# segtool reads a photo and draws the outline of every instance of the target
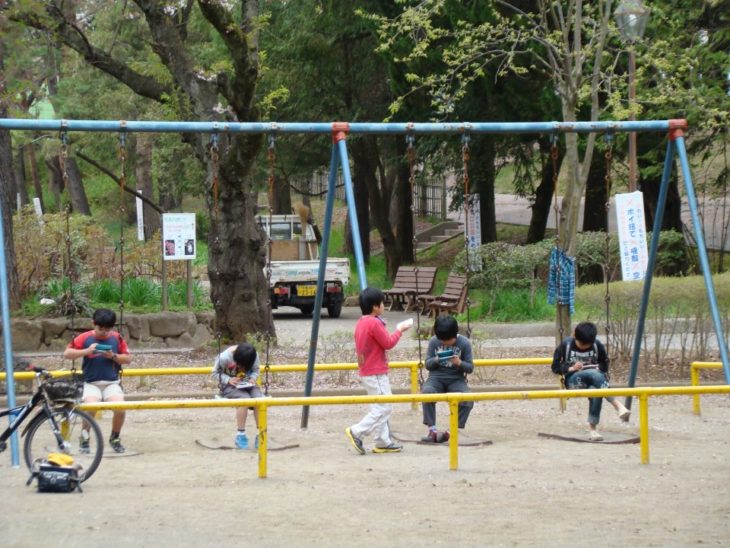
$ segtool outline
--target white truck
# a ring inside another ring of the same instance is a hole
[[[319,249],[313,225],[305,221],[302,231],[303,219],[296,215],[272,215],[270,228],[268,215],[258,215],[257,221],[265,232],[270,235],[272,242],[270,296],[272,309],[276,309],[280,306],[289,306],[297,308],[305,315],[310,315],[314,311],[319,265]],[[349,258],[327,258],[322,306],[326,308],[330,318],[339,318],[344,300],[344,287],[349,282],[350,270]]]

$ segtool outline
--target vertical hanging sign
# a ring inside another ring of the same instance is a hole
[[[465,229],[467,244],[470,252],[478,250],[481,245],[481,229],[480,206],[480,198],[478,194],[470,194],[467,201],[468,217]],[[470,255],[470,263],[469,267],[471,271],[481,270],[481,262],[476,252]]]
[[[145,241],[144,230],[143,200],[139,196],[143,195],[141,190],[137,190],[136,205],[137,229],[137,235],[138,241]]]
[[[622,280],[627,281],[634,281],[643,280],[646,273],[648,259],[643,198],[642,192],[638,191],[632,193],[616,194],[616,210],[622,272]]]
[[[163,225],[162,232],[163,256],[164,260],[191,260],[196,258],[196,249],[195,245],[196,237],[195,213],[167,213],[162,216]]]

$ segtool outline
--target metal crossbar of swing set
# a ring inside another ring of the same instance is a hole
[[[456,134],[553,133],[660,132],[675,129],[687,129],[687,120],[621,121],[571,122],[524,122],[520,123],[502,122],[420,123],[409,122],[401,123],[384,123],[336,122],[332,123],[224,122],[201,122],[98,120],[54,120],[0,119],[0,129],[19,130],[102,132],[125,132],[265,134],[299,134],[303,133],[328,134],[336,132],[378,134]]]
[[[453,471],[458,470],[458,404],[464,401],[526,400],[622,396],[639,398],[640,455],[642,464],[649,464],[649,397],[709,394],[730,394],[730,385],[699,387],[654,387],[580,390],[557,390],[463,393],[374,396],[336,396],[276,398],[262,398],[239,400],[222,399],[208,400],[189,400],[133,402],[103,402],[83,404],[78,407],[86,411],[115,410],[144,410],[246,407],[258,407],[259,418],[258,478],[267,478],[268,440],[268,407],[311,405],[341,405],[348,404],[448,402],[450,415],[449,422],[451,436],[449,440],[449,468]]]

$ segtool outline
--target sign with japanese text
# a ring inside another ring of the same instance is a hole
[[[627,281],[636,281],[643,280],[646,272],[648,258],[644,212],[643,195],[640,191],[630,193],[616,194],[616,212],[622,271],[622,280]]]
[[[164,260],[191,260],[196,258],[196,226],[194,213],[167,213],[162,216],[163,225],[162,234],[163,256]]]

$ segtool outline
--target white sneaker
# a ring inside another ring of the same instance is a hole
[[[619,404],[619,406],[617,410],[618,417],[623,421],[628,421],[629,417],[630,417],[631,411],[622,404]]]
[[[603,436],[596,430],[591,430],[590,432],[590,436],[589,436],[591,441],[603,441]]]

